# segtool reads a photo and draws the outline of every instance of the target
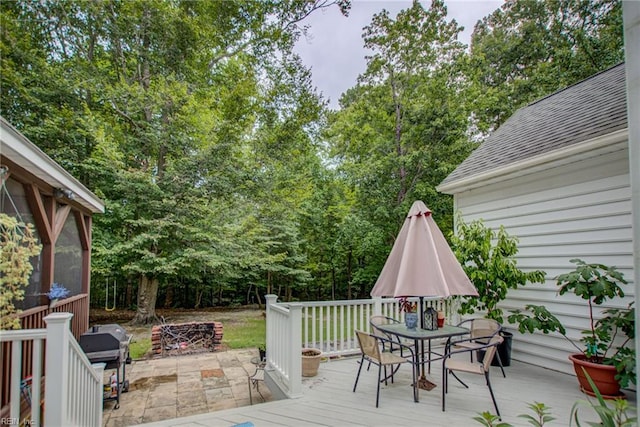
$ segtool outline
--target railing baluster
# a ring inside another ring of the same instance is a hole
[[[11,377],[11,385],[10,392],[12,397],[10,407],[10,415],[11,419],[16,420],[20,418],[20,384],[22,376],[22,341],[14,341],[12,346],[11,357],[12,362]],[[13,397],[17,395],[17,399]]]
[[[42,368],[43,358],[43,339],[35,339],[33,346],[32,373],[31,396],[31,419],[33,423],[32,425],[38,426],[41,424],[40,419],[41,412],[40,410],[41,394],[42,396],[41,387]]]

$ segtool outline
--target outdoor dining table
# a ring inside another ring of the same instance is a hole
[[[421,379],[426,379],[424,369],[424,365],[428,363],[430,374],[430,368],[431,362],[443,358],[445,354],[440,354],[432,352],[431,347],[431,340],[446,338],[445,350],[449,345],[452,337],[464,335],[469,333],[469,329],[451,325],[446,325],[435,330],[429,330],[418,327],[410,329],[403,323],[391,323],[393,324],[376,325],[376,328],[388,334],[398,337],[413,340],[415,348],[413,364],[415,369],[421,368]],[[425,362],[424,342],[428,341],[428,349],[426,353],[429,357]],[[417,391],[420,380],[413,385],[416,389],[415,400],[418,401],[418,393]],[[438,357],[432,358],[431,354],[437,354]],[[422,351],[420,351],[420,344],[422,344]]]

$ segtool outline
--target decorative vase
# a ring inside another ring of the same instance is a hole
[[[302,377],[312,377],[317,375],[318,370],[321,359],[321,351],[317,349],[311,348],[302,348]]]
[[[617,372],[614,366],[591,362],[587,361],[584,354],[579,353],[568,356],[572,362],[582,391],[591,396],[596,396],[584,373],[583,368],[591,378],[599,392],[605,399],[625,398],[624,393],[621,393],[619,384],[615,377]]]
[[[406,327],[411,330],[416,329],[418,322],[418,314],[413,312],[409,313],[405,313],[405,319],[404,317]]]

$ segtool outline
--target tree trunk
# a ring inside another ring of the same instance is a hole
[[[167,288],[166,294],[165,297],[164,308],[171,308],[173,305],[174,300],[175,286],[174,284],[170,284]]]
[[[257,299],[258,304],[260,309],[262,309],[264,308],[259,292],[258,286],[255,287],[255,292]]]
[[[205,289],[198,289],[196,293],[196,300],[194,308],[197,309],[198,309],[201,307],[202,299]]]
[[[125,297],[125,308],[129,309],[132,305],[133,285],[131,281],[132,280],[127,280],[126,284]]]
[[[352,275],[352,252],[350,249],[348,253],[347,266],[347,299],[350,300],[352,299],[351,287]]]
[[[155,323],[159,321],[155,313],[155,308],[158,290],[158,280],[155,278],[149,278],[145,275],[143,275],[140,280],[138,288],[137,307],[136,315],[132,321],[133,324],[139,324],[137,325]]]
[[[395,132],[394,136],[396,147],[396,152],[398,159],[399,168],[398,173],[399,181],[399,188],[397,198],[397,204],[399,205],[403,202],[407,192],[407,186],[406,182],[407,176],[407,172],[404,166],[403,159],[405,155],[402,145],[402,105],[399,98],[397,84],[393,73],[390,73],[391,86],[395,112]]]
[[[269,271],[267,271],[267,294],[272,294],[271,277],[271,272]]]

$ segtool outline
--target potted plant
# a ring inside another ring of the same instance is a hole
[[[589,315],[589,328],[582,332],[583,347],[578,346],[566,333],[566,329],[557,318],[543,306],[525,305],[525,311],[514,310],[508,318],[510,322],[517,323],[521,333],[540,331],[544,333],[557,332],[570,342],[579,352],[568,357],[572,362],[582,390],[591,396],[595,393],[585,375],[583,367],[594,382],[602,395],[610,398],[621,397],[620,387],[626,387],[630,382],[636,384],[635,353],[632,341],[635,335],[635,310],[631,303],[627,308],[611,308],[603,311],[604,317],[596,321],[594,307],[616,297],[624,297],[624,292],[620,285],[627,283],[622,274],[614,267],[593,263],[588,264],[579,259],[571,259],[572,263],[576,264],[576,268],[571,272],[558,276],[559,295],[572,293],[586,301]]]
[[[51,287],[50,291],[46,294],[50,301],[50,308],[54,308],[59,300],[67,298],[70,294],[69,290],[62,285],[54,282]]]
[[[302,348],[302,377],[311,377],[316,376],[319,368],[320,360],[321,362],[322,353],[319,349],[311,348]]]
[[[408,297],[401,297],[399,300],[400,310],[405,313],[404,319],[406,327],[411,330],[416,329],[418,323],[417,304],[415,301],[409,301]]]
[[[525,272],[519,269],[515,257],[518,252],[518,239],[514,236],[510,236],[502,226],[496,231],[486,227],[480,219],[467,224],[459,216],[457,220],[456,234],[451,234],[452,248],[465,272],[476,288],[479,295],[475,297],[466,297],[462,299],[458,312],[462,315],[469,315],[479,312],[484,312],[484,317],[495,320],[501,324],[504,323],[504,313],[502,308],[498,306],[506,297],[509,289],[515,289],[528,283],[543,283],[545,279],[545,272],[540,270]],[[512,333],[503,330],[500,333],[504,340],[498,347],[498,352],[503,366],[509,366],[511,357]],[[494,358],[493,365],[497,364]]]

